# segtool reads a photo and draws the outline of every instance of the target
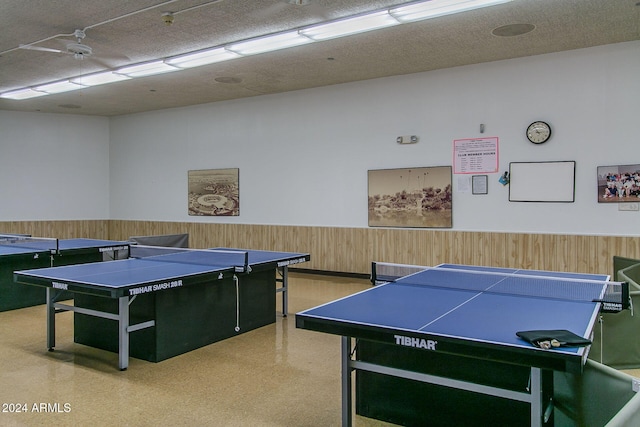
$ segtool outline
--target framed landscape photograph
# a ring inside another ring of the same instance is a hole
[[[611,203],[640,202],[640,164],[633,165],[597,166],[597,199],[599,203]]]
[[[192,170],[188,171],[188,212],[190,216],[239,216],[239,168],[230,168],[228,169]]]
[[[446,166],[429,167],[376,170],[368,170],[368,225],[374,227],[408,227],[431,228],[452,228],[452,166]]]

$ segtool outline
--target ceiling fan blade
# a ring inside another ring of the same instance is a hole
[[[30,45],[19,45],[20,50],[21,49],[32,50],[48,52],[59,53],[63,53],[63,51],[56,49],[49,48],[36,46]]]

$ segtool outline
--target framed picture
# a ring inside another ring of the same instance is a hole
[[[514,202],[575,202],[575,161],[549,161],[547,162],[513,162],[509,164],[509,201]]]
[[[373,170],[368,171],[368,225],[374,227],[409,227],[432,228],[452,228],[452,166],[438,166],[428,167],[397,169]]]
[[[472,194],[488,194],[488,175],[472,175]]]
[[[229,169],[191,170],[188,173],[188,212],[190,216],[239,216],[239,168],[231,168]]]
[[[633,165],[597,166],[597,187],[598,195],[597,199],[599,203],[611,203],[640,202],[640,164]]]

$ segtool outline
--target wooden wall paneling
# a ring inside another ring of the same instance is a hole
[[[410,245],[408,251],[409,258],[407,260],[407,264],[424,265],[430,261],[432,257],[432,252],[430,247],[427,243],[430,238],[431,234],[430,230],[409,230],[406,237],[410,241]]]
[[[425,265],[425,264],[430,265],[433,258],[433,252],[432,247],[427,244],[428,241],[433,241],[433,237],[434,235],[431,230],[409,230],[408,236],[409,236],[411,243],[408,253],[411,255],[408,263],[412,264]]]
[[[173,234],[185,233],[189,235],[189,246],[195,249],[196,245],[195,244],[198,238],[202,234],[201,225],[200,223],[177,223],[178,228],[175,229]]]
[[[361,271],[365,272],[370,273],[370,266],[372,261],[371,256],[368,229],[364,228],[360,228],[354,230],[354,250],[357,254],[356,262],[353,264],[358,266],[355,271]]]
[[[523,265],[523,268],[533,269],[536,264],[536,260],[542,259],[545,251],[544,248],[544,242],[541,235],[535,234],[531,236],[530,254],[527,259],[527,263]]]
[[[551,269],[555,271],[565,271],[570,270],[570,266],[567,265],[567,258],[568,254],[565,253],[566,247],[566,236],[562,235],[547,235],[547,246],[549,250],[545,264],[552,265]]]
[[[471,256],[471,259],[474,264],[481,265],[487,265],[487,259],[490,255],[488,248],[488,242],[490,235],[483,233],[472,233],[474,236],[474,252]]]
[[[519,266],[531,265],[533,262],[533,235],[524,233],[518,239],[512,238],[513,248],[513,259],[511,262],[511,264]]]
[[[536,269],[544,269],[543,266],[547,265],[549,269],[557,268],[557,259],[556,255],[557,249],[555,238],[555,235],[542,234],[541,237],[541,244],[544,249],[541,253],[541,255],[537,261],[536,259],[535,266]]]
[[[485,233],[482,237],[479,257],[480,257],[478,264],[481,265],[490,265],[493,261],[494,254],[493,253],[493,247],[495,243],[497,233]]]
[[[616,255],[624,257],[640,259],[640,237],[629,237],[607,236],[598,236],[597,248],[598,257],[603,263],[600,268],[606,267],[606,271],[613,276],[612,256]]]
[[[536,265],[536,269],[542,269],[542,265],[549,265],[548,269],[551,270],[558,269],[558,265],[557,256],[558,248],[556,240],[556,235],[548,235],[544,234],[543,237],[543,245],[546,249],[540,262]]]
[[[436,265],[442,263],[454,262],[451,256],[454,250],[453,245],[453,240],[454,234],[450,232],[443,232],[439,233],[435,232],[429,232],[430,250],[430,265]]]
[[[456,263],[455,255],[457,248],[455,245],[456,232],[443,232],[433,234],[433,241],[434,259],[432,264],[436,265],[442,263]]]
[[[431,266],[451,261],[448,257],[450,246],[449,238],[450,239],[452,235],[449,231],[444,232],[440,232],[432,230],[427,230],[419,235],[419,236],[422,255],[417,263]]]
[[[106,220],[80,220],[76,221],[12,221],[0,222],[0,233],[30,234],[35,237],[43,237],[64,239],[77,238],[84,238],[107,239],[109,235],[108,224]]]
[[[485,255],[483,265],[491,265],[500,267],[504,267],[507,261],[506,260],[505,252],[507,249],[506,244],[508,235],[505,233],[489,233],[487,245],[487,254]]]
[[[411,253],[413,254],[411,263],[416,264],[416,263],[423,264],[429,261],[432,257],[432,253],[430,245],[428,243],[431,234],[429,230],[413,230],[409,234],[411,241],[412,246],[411,249]]]
[[[373,228],[369,231],[373,236],[373,252],[371,261],[405,264],[415,264],[415,259],[410,258],[405,249],[405,242],[408,237],[401,235],[403,230],[384,228]]]
[[[558,271],[576,271],[575,251],[572,245],[573,240],[573,236],[569,235],[556,235],[557,248],[556,249],[556,257],[558,261],[556,269]]]
[[[234,231],[226,224],[215,224],[201,223],[198,228],[200,232],[196,236],[195,242],[193,247],[201,249],[201,248],[216,247],[228,247],[232,244],[230,240],[234,237]]]
[[[480,243],[481,243],[479,238],[480,234],[468,231],[462,232],[463,236],[461,240],[463,246],[460,251],[462,255],[459,263],[466,264],[482,264]]]
[[[631,258],[640,259],[640,237],[635,238],[631,237],[624,238],[620,237],[622,241],[622,248],[621,253],[625,254],[624,256]]]
[[[234,247],[242,248],[245,247],[244,235],[242,235],[242,229],[248,229],[250,225],[238,226],[234,224],[216,224],[214,225],[208,225],[207,230],[208,234],[212,232],[216,235],[214,236],[209,236],[217,243],[213,246]]]
[[[369,239],[371,242],[372,251],[371,249],[371,261],[380,262],[388,262],[387,255],[384,249],[386,242],[385,236],[387,230],[379,228],[369,228]]]
[[[631,236],[571,235],[459,231],[427,229],[359,228],[205,223],[111,220],[80,220],[76,221],[0,221],[0,233],[23,233],[44,237],[70,238],[81,237],[120,240],[127,240],[130,236],[143,235],[189,233],[191,247],[198,248],[224,246],[311,253],[311,260],[304,268],[326,271],[369,274],[371,261],[391,262],[422,265],[436,265],[442,263],[463,263],[492,266],[612,274],[612,257],[616,255],[632,258],[640,258],[640,238]]]
[[[398,263],[405,264],[417,264],[416,254],[411,249],[412,232],[411,234],[410,231],[418,231],[416,230],[392,229],[389,234],[391,247],[390,249],[391,255]]]
[[[281,250],[281,238],[280,236],[283,231],[281,226],[274,225],[265,226],[267,230],[265,235],[266,239],[264,243],[265,248],[275,248],[271,250]]]
[[[620,240],[613,236],[599,236],[597,247],[598,247],[598,259],[603,259],[608,258],[608,264],[606,270],[607,273],[613,276],[612,256],[617,255],[624,256],[628,256],[621,251]]]
[[[465,232],[452,232],[453,239],[453,243],[452,262],[458,264],[464,264],[464,252],[463,254],[465,243]]]
[[[296,252],[298,248],[309,245],[308,241],[311,239],[310,232],[312,231],[304,227],[296,226],[289,227],[283,226],[275,226],[273,230],[274,232],[273,239],[276,246],[264,249],[287,251]],[[329,244],[330,242],[324,242]]]
[[[332,227],[330,233],[331,234],[325,237],[328,239],[331,252],[327,254],[326,258],[321,261],[325,269],[329,269],[332,262],[335,262],[338,267],[342,271],[349,272],[356,271],[357,266],[354,260],[357,259],[357,255],[354,251],[353,237],[349,229],[346,228]]]
[[[340,230],[334,227],[327,227],[320,230],[317,237],[317,248],[313,248],[319,253],[313,255],[317,260],[318,265],[320,265],[322,270],[331,271],[332,264],[341,271],[349,272],[351,269],[346,264],[344,257],[344,252],[341,250],[340,245],[343,240],[342,236],[339,235]]]
[[[594,236],[577,236],[575,251],[576,251],[576,271],[581,272],[597,273],[599,271],[605,274],[610,274],[608,268],[601,270],[600,268],[602,267],[598,261],[597,252],[597,238]]]
[[[263,243],[259,241],[262,237],[262,231],[265,226],[255,225],[246,225],[230,224],[230,227],[235,238],[230,241],[227,246],[231,246],[250,249],[263,249]]]

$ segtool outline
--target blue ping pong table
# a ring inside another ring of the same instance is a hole
[[[66,239],[44,238],[15,235],[0,235],[0,311],[10,310],[43,304],[47,301],[44,289],[28,288],[15,284],[13,280],[13,272],[17,270],[95,262],[128,256],[129,242],[82,238]]]
[[[590,347],[561,347],[543,350],[519,338],[515,332],[531,330],[567,330],[585,338],[590,337],[611,283],[608,276],[443,264],[433,268],[388,264],[389,272],[409,266],[408,276],[377,274],[375,262],[373,276],[380,284],[361,292],[296,314],[296,327],[342,336],[342,413],[344,426],[352,425],[352,372],[355,371],[356,412],[361,415],[403,425],[540,425],[553,419],[553,371],[580,374]]]
[[[264,325],[275,322],[276,292],[283,294],[283,316],[287,315],[287,266],[308,261],[310,254],[221,248],[200,250],[131,245],[131,258],[104,263],[95,263],[14,272],[15,281],[22,284],[45,287],[47,292],[47,345],[50,351],[55,347],[55,313],[62,311],[74,311],[74,342],[118,352],[118,365],[121,370],[127,369],[130,356],[157,362]],[[71,292],[74,296],[74,307],[58,302],[56,296],[59,291]],[[283,286],[276,289],[278,273]]]

